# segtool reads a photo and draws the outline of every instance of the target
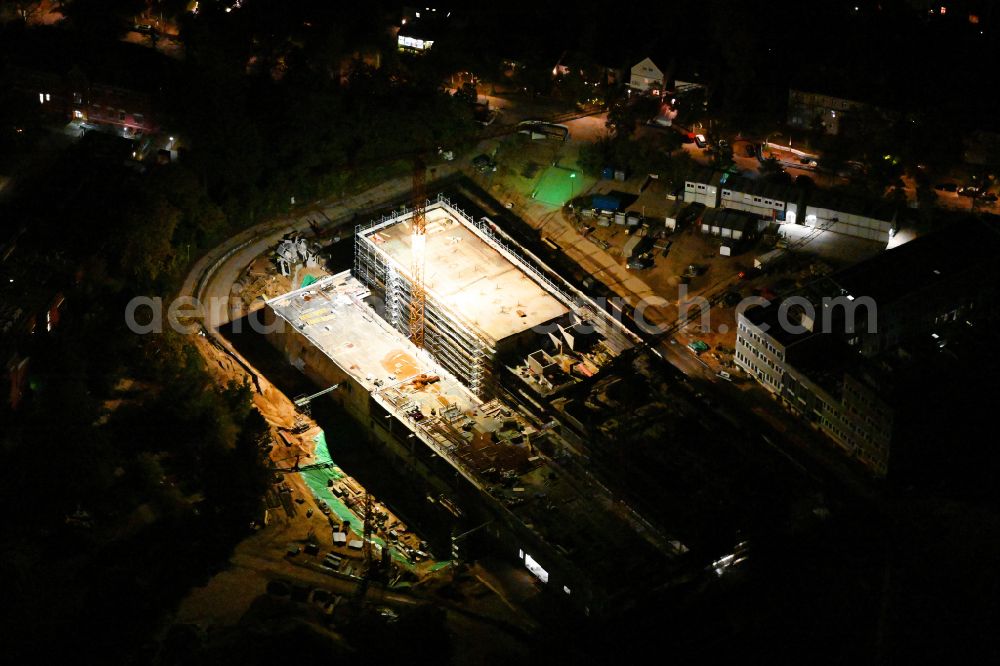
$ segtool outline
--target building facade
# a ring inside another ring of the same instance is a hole
[[[710,208],[725,208],[742,211],[780,223],[795,224],[888,244],[896,230],[896,211],[892,206],[880,201],[865,201],[855,200],[819,190],[807,192],[797,187],[764,182],[699,167],[685,179],[684,201],[701,203]]]
[[[709,208],[715,208],[719,206],[723,174],[709,169],[705,168],[696,170],[685,179],[683,200],[687,203],[700,203]]]
[[[892,377],[882,370],[882,359],[892,356],[904,341],[927,336],[937,339],[936,328],[959,322],[987,325],[994,320],[1000,280],[994,257],[1000,250],[1000,239],[993,231],[975,222],[946,231],[930,234],[890,250],[829,277],[821,278],[782,300],[752,307],[737,314],[736,364],[777,397],[789,409],[812,424],[879,476],[886,475],[895,421],[901,406],[894,403]]]
[[[133,136],[156,133],[161,128],[156,115],[152,96],[147,92],[91,80],[76,67],[64,75],[18,67],[10,67],[8,75],[17,91],[38,104],[39,112],[47,117],[64,122],[75,121],[116,128],[123,136]]]
[[[666,79],[663,71],[653,63],[651,59],[647,57],[635,65],[631,68],[629,84],[630,89],[637,92],[658,95],[662,94],[666,87]]]
[[[423,241],[425,268],[424,348],[440,363],[480,397],[491,396],[501,359],[537,349],[539,337],[580,320],[590,321],[603,335],[623,346],[629,346],[616,323],[590,300],[513,241],[485,217],[477,221],[442,196],[428,203],[425,213],[426,231]],[[413,261],[412,211],[404,210],[356,228],[354,276],[382,301],[384,318],[400,333],[409,335]]]
[[[728,175],[721,183],[720,206],[750,213],[782,223],[796,223],[800,221],[799,212],[803,202],[804,194],[802,190],[793,186],[765,182],[737,176]]]
[[[815,192],[808,200],[805,207],[804,223],[807,227],[825,230],[887,244],[895,232],[896,213],[893,207],[882,202],[860,202],[822,192]]]
[[[841,132],[841,124],[845,118],[867,107],[864,103],[840,97],[794,89],[789,89],[787,122],[790,126],[805,129],[822,129],[826,134],[836,135]]]

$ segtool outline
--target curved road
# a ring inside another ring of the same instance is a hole
[[[251,262],[276,244],[288,233],[295,232],[312,235],[311,222],[326,231],[353,225],[355,214],[407,194],[412,187],[411,178],[407,176],[388,181],[363,192],[335,202],[316,203],[296,216],[267,220],[234,235],[207,253],[193,264],[178,293],[178,297],[194,298],[204,306],[202,323],[210,336],[220,327],[229,322],[234,314],[240,316],[246,313],[230,310],[229,303],[232,286]],[[432,177],[440,179],[450,176],[459,170],[453,163],[436,167]]]

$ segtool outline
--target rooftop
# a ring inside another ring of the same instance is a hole
[[[722,172],[716,171],[709,167],[696,166],[689,172],[685,178],[685,183],[696,183],[720,186],[722,179]]]
[[[719,226],[717,227],[744,232],[751,224],[755,218],[751,215],[744,212],[731,209],[721,208],[709,208],[704,214],[702,218],[702,224],[709,226]]]
[[[753,179],[736,175],[728,175],[721,183],[725,191],[729,191],[761,196],[776,201],[798,201],[805,195],[801,189],[791,185],[770,182],[759,179]]]
[[[842,213],[866,217],[887,222],[893,221],[897,215],[891,204],[883,200],[864,200],[846,196],[829,190],[814,190],[807,198],[807,209],[825,209]]]
[[[879,308],[915,294],[923,293],[941,283],[951,283],[957,276],[989,265],[1000,250],[1000,234],[980,222],[974,220],[920,237],[832,275],[816,279],[787,297],[802,296],[816,307],[817,318],[814,329],[819,330],[828,313],[820,306],[823,298],[871,298]],[[769,336],[786,346],[813,336],[814,332],[789,330],[779,324],[779,302],[775,301],[768,307],[753,307],[746,310],[745,317],[756,325],[769,325]],[[855,313],[858,317],[867,316],[867,307],[860,307]],[[790,319],[794,321],[795,309],[789,309]],[[835,330],[844,324],[832,323]]]
[[[426,211],[425,270],[424,280],[429,299],[445,306],[476,326],[494,340],[500,340],[569,313],[568,308],[490,245],[464,223],[464,218],[445,202],[435,202]],[[403,215],[393,224],[360,233],[388,258],[400,273],[410,276],[412,257],[411,215]]]
[[[994,229],[975,220],[944,230],[924,235],[902,245],[889,249],[872,259],[855,265],[833,276],[839,286],[848,294],[870,296],[880,304],[889,303],[965,272],[969,269],[993,261],[1000,250],[1000,235]]]

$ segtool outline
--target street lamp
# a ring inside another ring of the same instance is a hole
[[[575,185],[576,173],[572,171],[569,177],[571,181],[571,202],[575,195]]]

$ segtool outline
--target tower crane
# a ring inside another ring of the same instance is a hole
[[[413,172],[413,212],[411,220],[411,276],[412,280],[409,319],[409,329],[410,339],[417,348],[423,348],[424,342],[425,309],[426,293],[424,279],[426,236],[426,219],[425,164],[422,156],[418,155],[414,157]]]
[[[371,539],[373,531],[374,507],[374,498],[367,490],[364,495],[363,506],[362,552],[365,565],[363,576],[354,593],[354,602],[359,606],[363,603],[372,579],[375,575],[373,549],[373,545]]]

